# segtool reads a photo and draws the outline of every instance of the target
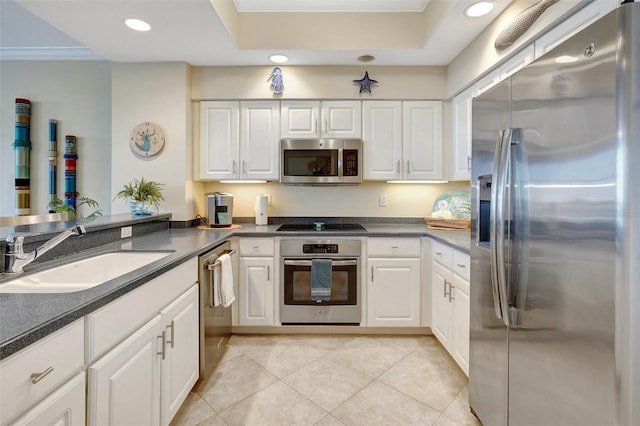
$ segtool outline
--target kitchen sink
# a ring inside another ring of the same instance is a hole
[[[30,274],[20,276],[15,279],[0,284],[0,293],[66,293],[84,290],[98,285],[133,271],[171,254],[174,251],[116,251],[97,255]]]

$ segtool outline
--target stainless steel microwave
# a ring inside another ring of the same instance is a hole
[[[362,182],[362,141],[358,139],[281,139],[281,183],[295,185],[323,185],[358,184]]]

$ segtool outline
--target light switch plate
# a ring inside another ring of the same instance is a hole
[[[387,198],[386,194],[380,194],[379,197],[379,206],[381,207],[385,207],[389,204],[387,202]]]

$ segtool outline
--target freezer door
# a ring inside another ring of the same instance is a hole
[[[603,18],[512,77],[512,128],[520,129],[521,140],[513,148],[513,183],[515,214],[511,225],[516,254],[514,280],[511,284],[509,299],[512,322],[509,332],[509,425],[616,425],[616,382],[614,336],[615,325],[616,183],[616,13]],[[576,62],[559,64],[554,59],[562,55],[578,58]]]
[[[502,130],[509,127],[509,109],[510,83],[507,79],[472,101],[472,174],[471,178],[472,194],[471,246],[470,333],[469,399],[472,410],[485,425],[507,425],[508,343],[507,328],[501,318],[501,312],[499,295],[492,281],[490,249],[495,242],[491,241],[490,230],[491,192],[496,148],[501,142]]]

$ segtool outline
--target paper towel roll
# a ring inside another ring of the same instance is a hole
[[[268,196],[261,194],[256,197],[256,200],[254,206],[255,217],[256,225],[268,225]]]

